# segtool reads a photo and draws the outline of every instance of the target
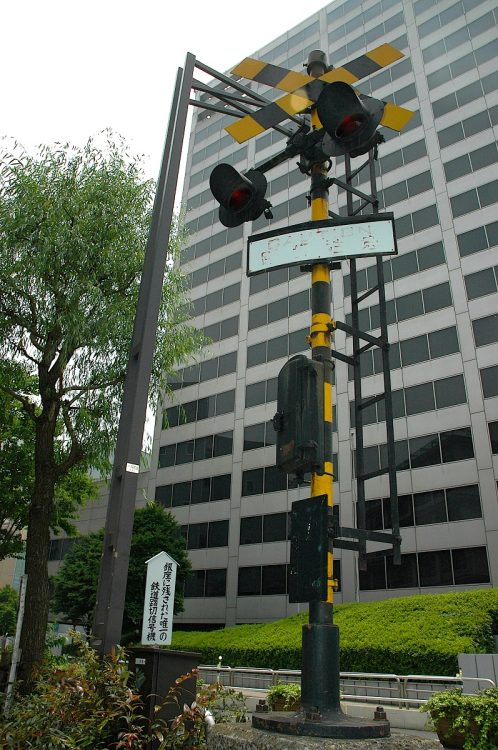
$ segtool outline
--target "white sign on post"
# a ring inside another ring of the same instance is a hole
[[[163,551],[146,561],[147,571],[143,618],[142,636],[141,641],[142,645],[171,645],[174,601],[177,566],[176,560]]]
[[[350,258],[397,254],[397,249],[393,213],[384,213],[357,218],[347,217],[343,219],[309,222],[256,234],[248,238],[247,275],[251,275],[283,267],[334,261]]]

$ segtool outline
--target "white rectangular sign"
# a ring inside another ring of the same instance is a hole
[[[147,568],[147,573],[143,616],[142,637],[141,641],[142,645],[171,645],[172,633],[172,627],[177,566],[176,561],[163,551],[146,562]]]
[[[371,216],[355,220],[350,217],[343,222],[327,221],[312,222],[251,236],[248,241],[248,257],[247,274],[251,275],[281,267],[357,257],[397,254],[397,248],[392,214],[384,214],[379,218]]]

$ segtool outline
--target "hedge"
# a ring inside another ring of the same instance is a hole
[[[498,588],[433,595],[421,595],[364,603],[348,603],[334,606],[334,622],[340,627],[340,666],[342,671],[376,672],[406,674],[454,675],[458,669],[457,653],[485,653],[494,651],[493,633],[498,633]],[[266,624],[241,625],[213,631],[174,631],[172,648],[200,651],[202,664],[216,664],[221,654],[225,665],[282,669],[301,669],[301,627],[309,619],[306,612],[292,617]]]

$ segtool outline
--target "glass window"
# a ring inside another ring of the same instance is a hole
[[[208,524],[206,523],[189,524],[187,549],[203,549],[207,547]]]
[[[187,505],[190,503],[190,488],[191,490],[190,482],[181,482],[173,485],[172,488],[172,506],[175,507]]]
[[[446,490],[446,497],[449,521],[456,521],[482,517],[481,509],[479,489],[478,485],[468,485],[470,486],[450,488]]]
[[[452,181],[472,172],[469,155],[465,154],[457,158],[449,161],[444,164],[445,177],[447,181]]]
[[[163,468],[168,467],[175,465],[176,444],[172,444],[174,445],[161,446],[159,452],[159,468]]]
[[[277,401],[278,378],[272,378],[267,381],[266,386],[266,402]]]
[[[223,433],[220,433],[214,436],[214,446],[213,457],[228,455],[232,453],[232,449],[233,435],[232,431],[228,431]]]
[[[464,548],[452,550],[452,554],[455,585],[461,584],[480,583],[488,583],[490,580],[487,556],[485,547],[475,547],[473,548]]]
[[[472,170],[475,171],[484,168],[498,160],[498,151],[496,143],[492,143],[477,149],[470,154],[470,160],[472,164]]]
[[[194,461],[209,459],[212,457],[213,451],[213,435],[208,436],[196,438],[195,443],[194,457]]]
[[[229,374],[236,371],[237,359],[237,352],[234,351],[220,356],[218,359],[218,378],[226,374]]]
[[[412,495],[410,494],[398,496],[398,505],[399,523],[400,527],[410,527],[414,526],[414,519]],[[391,528],[391,520],[390,501],[388,498],[383,500],[384,524],[384,528]]]
[[[238,328],[239,320],[237,316],[221,321],[221,340],[238,334]]]
[[[254,469],[243,471],[242,478],[242,496],[248,496],[260,494],[263,492],[263,468]]]
[[[235,393],[235,389],[216,394],[216,415],[220,415],[230,413],[234,411]]]
[[[196,364],[185,368],[183,371],[183,388],[193,384],[197,384],[199,382],[200,374],[200,365]]]
[[[463,257],[480,251],[488,247],[488,243],[484,226],[457,235],[457,239],[458,243],[460,256]]]
[[[288,353],[288,336],[283,335],[275,338],[271,339],[267,342],[267,360],[270,361],[284,357],[287,357]]]
[[[189,573],[187,578],[185,581],[184,596],[185,598],[202,597],[204,596],[205,572],[204,570],[194,570]]]
[[[179,406],[174,406],[166,409],[163,413],[163,417],[162,428],[165,429],[179,425]]]
[[[493,269],[489,268],[468,275],[464,277],[465,281],[467,296],[469,300],[470,300],[496,292],[497,288],[497,283]]]
[[[418,232],[435,225],[438,224],[438,215],[436,206],[432,205],[414,212],[412,215],[413,226],[414,232]]]
[[[424,311],[423,307],[421,294],[417,291],[399,298],[396,301],[396,305],[398,320],[402,321],[417,316],[422,315]]]
[[[191,488],[191,504],[203,503],[204,502],[209,502],[210,498],[210,478],[203,478],[192,481]]]
[[[309,310],[310,306],[309,299],[309,293],[307,289],[297,294],[292,295],[289,299],[289,316],[297,314],[301,312]]]
[[[193,401],[180,405],[179,412],[179,424],[185,424],[193,422],[196,420],[197,410],[197,401]]]
[[[261,381],[246,386],[246,392],[245,407],[248,408],[260,404],[265,403],[266,389],[266,381]]]
[[[392,259],[392,275],[394,280],[416,273],[418,270],[416,252],[410,252],[405,255],[399,256]]]
[[[206,571],[206,584],[205,597],[224,597],[226,594],[226,569],[210,569]]]
[[[279,565],[267,565],[262,567],[262,594],[265,595],[286,594],[287,590],[286,575],[286,564],[281,564]]]
[[[239,568],[238,575],[238,596],[255,595],[259,595],[261,592],[261,566],[251,566]]]
[[[223,290],[223,304],[226,305],[239,300],[240,298],[240,282],[226,287]]]
[[[261,342],[247,347],[247,368],[252,367],[262,363],[266,362],[266,342]]]
[[[390,589],[409,588],[413,588],[418,586],[417,558],[415,553],[403,554],[401,557],[401,565],[394,565],[392,558],[387,558],[387,587]]]
[[[454,326],[429,333],[428,336],[431,359],[433,359],[451,354],[459,351],[458,339],[456,329]]]
[[[366,529],[373,530],[380,530],[383,528],[382,511],[382,503],[381,499],[373,499],[375,500],[370,500],[365,503],[365,519]]]
[[[360,590],[371,590],[386,589],[386,580],[385,563],[384,559],[377,560],[373,559],[368,561],[368,566],[366,571],[359,570],[359,586]]]
[[[453,579],[451,565],[450,550],[441,550],[439,551],[422,552],[418,554],[419,575],[421,587],[452,585]]]
[[[272,302],[268,305],[268,321],[269,323],[288,317],[288,298],[283,298],[283,299]]]
[[[215,342],[220,340],[220,323],[216,323],[205,327],[203,330],[204,335],[209,339]]]
[[[414,494],[414,499],[415,521],[417,525],[440,523],[446,522],[447,518],[444,491],[442,490],[431,491]]]
[[[200,378],[202,382],[204,382],[217,377],[217,372],[218,362],[217,358],[215,358],[202,362],[200,366]]]
[[[468,427],[441,433],[441,439],[442,459],[444,463],[449,462],[466,459],[474,457],[473,445],[471,431],[470,427]]]
[[[224,547],[228,545],[229,520],[221,520],[219,521],[213,521],[209,522],[208,533],[208,540],[207,545],[209,548],[218,547]]]
[[[453,215],[455,218],[480,208],[480,206],[476,190],[472,189],[456,196],[450,198],[450,202]]]
[[[489,398],[498,395],[498,367],[497,365],[485,368],[480,370],[480,374],[484,398]]]
[[[287,268],[282,268],[280,269],[273,270],[268,273],[269,281],[269,286],[270,288],[274,286],[287,282],[288,278],[288,272]],[[287,217],[287,212],[285,214]]]
[[[424,172],[419,174],[412,177],[407,180],[408,191],[410,196],[416,195],[426,191],[433,187],[431,175],[429,171]]]
[[[436,405],[438,409],[448,407],[453,405],[466,403],[466,395],[463,374],[451,377],[442,379],[434,382],[436,401]]]
[[[420,271],[428,269],[444,263],[445,261],[444,247],[442,242],[438,242],[422,248],[417,251],[418,265]]]
[[[476,346],[478,347],[494,343],[498,341],[498,314],[495,314],[472,321],[472,324]]]
[[[307,328],[303,328],[300,330],[289,333],[289,355],[296,354],[309,350],[309,345],[306,337],[308,336],[309,331]]]
[[[209,280],[216,278],[224,274],[224,269],[225,259],[220,260],[213,263],[208,266],[209,272]]]
[[[425,334],[420,336],[414,337],[400,342],[400,346],[402,362],[405,367],[412,364],[429,360],[429,351],[427,337]]]
[[[436,433],[431,435],[409,439],[410,457],[411,467],[416,468],[433,465],[441,463],[441,458],[439,442],[439,438]]]
[[[248,326],[249,330],[262,326],[267,325],[268,311],[268,305],[264,305],[253,309],[249,311],[249,319]]]
[[[220,289],[207,295],[205,299],[206,312],[218,309],[222,306],[223,302],[223,290]]]
[[[422,296],[423,296],[425,312],[427,313],[447,307],[452,305],[451,294],[449,284],[446,282],[422,290]]]
[[[453,144],[454,143],[464,139],[465,135],[464,136],[463,126],[461,122],[455,124],[443,129],[437,133],[440,147],[443,148]]]
[[[493,455],[498,453],[498,421],[488,423],[488,426],[491,444],[492,451]]]
[[[164,485],[162,486],[156,486],[155,493],[155,501],[160,504],[166,507],[171,507],[172,489],[172,485]]]
[[[240,519],[240,545],[247,544],[262,543],[262,516],[252,516],[250,517],[245,517]]]
[[[266,273],[263,273],[258,275],[250,277],[250,294],[255,294],[268,288],[268,279]]]
[[[425,383],[419,385],[410,387],[405,389],[406,414],[411,415],[433,410],[435,407],[433,387],[432,383]]]
[[[216,501],[230,498],[231,488],[231,477],[230,473],[225,475],[220,475],[212,477],[211,484],[211,501]]]
[[[279,470],[276,466],[265,467],[264,474],[264,492],[266,493],[283,490],[287,490],[287,475]]]
[[[265,443],[265,423],[258,423],[260,424],[249,425],[244,428],[244,439],[243,450],[246,451],[264,447]]]
[[[283,512],[284,513],[274,513],[263,516],[263,542],[285,541],[287,538],[287,513]]]

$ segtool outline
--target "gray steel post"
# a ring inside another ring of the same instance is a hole
[[[112,647],[120,643],[138,477],[150,381],[170,231],[190,94],[196,57],[189,53],[186,58],[185,67],[178,71],[160,172],[153,209],[135,318],[133,335],[126,375],[110,490],[96,604],[92,631],[94,648],[101,654],[110,652]]]

